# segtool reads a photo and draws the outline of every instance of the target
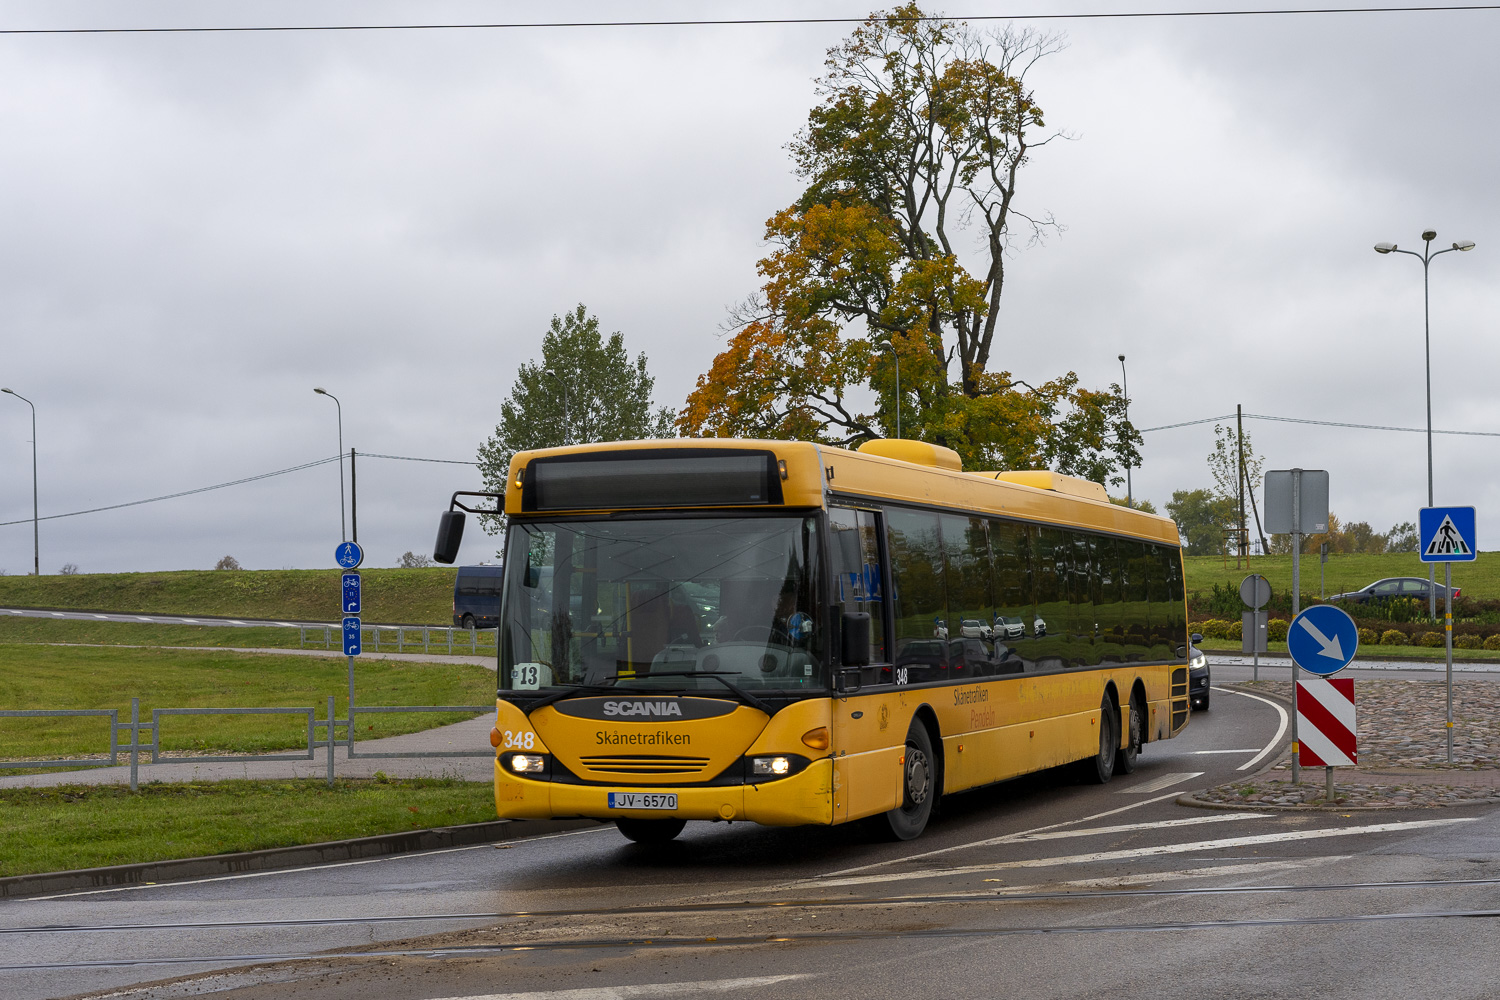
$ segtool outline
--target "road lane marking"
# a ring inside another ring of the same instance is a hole
[[[827,878],[856,873],[893,864],[906,863],[953,852],[1010,842],[1014,838],[1101,819],[1157,802],[1177,798],[1180,793],[1173,792],[1135,802],[1076,819],[1046,825],[1028,830],[911,855],[902,856],[825,874],[818,878]]]
[[[1116,790],[1116,794],[1147,794],[1163,790],[1172,786],[1201,776],[1205,772],[1175,772],[1165,774],[1144,783]]]
[[[1407,831],[1470,822],[1475,818],[1444,819],[1373,824],[1364,826],[1282,832],[1176,844],[1154,845],[1146,847],[1068,856],[1008,861],[940,869],[927,869],[909,872],[859,876],[848,878],[816,878],[797,883],[798,887],[817,886],[821,888],[944,877],[1014,869],[1055,867],[1233,848],[1365,834]]]
[[[1220,813],[1179,819],[1072,830],[1058,830],[1046,832],[1021,834],[1006,839],[1004,843],[1025,843],[1038,841],[1103,835],[1235,821],[1246,819],[1272,818],[1275,814],[1250,812],[1252,813]]]
[[[1217,687],[1213,689],[1225,693],[1239,695],[1268,704],[1277,711],[1279,718],[1279,724],[1276,734],[1254,758],[1236,769],[1242,771],[1249,769],[1258,763],[1275,749],[1289,725],[1288,715],[1286,711],[1279,703],[1260,696],[1240,691]]]
[[[1196,755],[1227,754],[1249,753],[1252,754],[1259,752],[1259,748],[1250,748],[1246,749],[1226,749],[1193,751],[1192,753]]]
[[[813,978],[813,974],[802,973],[720,980],[582,988],[441,998],[441,1000],[623,1000],[636,997],[672,996],[697,993],[720,993],[768,986]]]

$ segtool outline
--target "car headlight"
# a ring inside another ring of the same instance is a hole
[[[1190,659],[1190,668],[1197,669],[1206,668],[1207,664],[1206,654],[1199,652]]]

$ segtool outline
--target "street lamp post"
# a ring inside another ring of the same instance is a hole
[[[896,415],[896,435],[898,439],[902,437],[901,426],[901,404],[902,400],[900,386],[899,357],[893,343],[882,344],[882,349],[890,352],[895,364],[895,393]]]
[[[34,539],[34,574],[40,577],[39,560],[39,546],[37,474],[36,416],[34,404],[28,399],[8,388],[0,388],[0,392],[12,395],[25,402],[31,407],[32,421],[33,467],[33,517]]]
[[[1442,253],[1472,250],[1476,244],[1470,240],[1463,240],[1452,244],[1450,248],[1433,252],[1430,245],[1437,236],[1436,231],[1430,229],[1423,232],[1424,249],[1422,253],[1399,249],[1395,243],[1382,242],[1375,245],[1374,250],[1380,254],[1400,253],[1416,257],[1423,262],[1424,290],[1424,354],[1426,370],[1426,414],[1428,507],[1434,506],[1430,346],[1430,314],[1429,267],[1431,260]],[[1429,617],[1435,618],[1436,608],[1435,581],[1435,564],[1429,564]]]
[[[1125,400],[1125,422],[1129,423],[1128,412],[1128,378],[1126,374],[1125,355],[1121,353],[1118,358],[1122,368],[1122,390]],[[1134,508],[1131,484],[1131,469],[1128,459],[1126,463],[1127,481],[1127,506]]]
[[[342,427],[341,404],[337,397],[321,387],[315,387],[314,392],[332,399],[336,403],[338,419],[340,502],[341,541],[347,540],[347,534],[345,522],[345,507],[343,465]]]
[[[564,445],[571,445],[571,428],[569,412],[569,405],[567,385],[565,381],[555,370],[547,369],[544,374],[557,381],[562,391],[564,408],[563,412],[564,430]]]

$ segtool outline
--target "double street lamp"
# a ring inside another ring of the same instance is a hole
[[[1422,253],[1399,249],[1395,243],[1383,242],[1375,245],[1374,250],[1381,254],[1400,253],[1416,257],[1423,262],[1424,290],[1424,350],[1426,366],[1426,415],[1428,507],[1434,507],[1431,388],[1429,267],[1432,259],[1446,252],[1472,250],[1476,244],[1470,240],[1455,242],[1449,248],[1433,252],[1430,245],[1437,237],[1436,231],[1430,229],[1423,232],[1424,249]],[[1435,564],[1429,564],[1429,616],[1435,617],[1436,602],[1435,585]]]
[[[333,400],[337,406],[338,421],[340,498],[341,542],[348,539],[345,522],[345,505],[343,467],[342,427],[341,404],[336,396],[321,387],[315,387],[313,391]]]
[[[0,393],[9,394],[25,402],[31,407],[32,419],[33,473],[33,517],[34,539],[34,574],[40,577],[39,562],[39,544],[37,486],[37,466],[36,423],[35,408],[32,402],[9,388],[0,388]]]

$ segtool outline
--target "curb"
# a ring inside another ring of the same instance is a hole
[[[191,878],[302,867],[316,864],[376,857],[509,840],[604,825],[591,819],[560,820],[503,820],[436,828],[288,847],[67,871],[0,877],[0,899],[67,890],[153,884]]]
[[[1259,812],[1321,812],[1330,813],[1364,811],[1430,810],[1448,808],[1458,808],[1481,803],[1455,803],[1451,805],[1428,805],[1350,806],[1315,804],[1281,805],[1258,803],[1237,804],[1214,802],[1197,798],[1197,792],[1188,792],[1174,800],[1174,804],[1187,807],[1226,811]],[[1289,755],[1289,750],[1284,750],[1269,759],[1261,768],[1239,780],[1244,781],[1254,780],[1271,771]],[[1291,700],[1271,691],[1258,689],[1248,692],[1280,703],[1287,708],[1291,709]],[[1242,690],[1248,682],[1218,685],[1228,690]]]

